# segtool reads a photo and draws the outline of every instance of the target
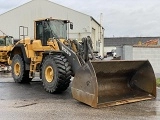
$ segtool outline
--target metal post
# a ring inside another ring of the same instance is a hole
[[[103,14],[101,12],[100,17],[100,52],[101,58],[104,58],[104,40],[103,33],[102,22],[102,18]]]

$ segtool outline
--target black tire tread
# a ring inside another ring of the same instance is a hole
[[[17,78],[14,77],[14,68],[13,70],[14,66],[13,68],[14,64],[13,65],[12,63],[12,71],[12,75],[14,79],[15,82],[20,83],[27,83],[31,82],[32,78],[29,78],[29,70],[25,70],[25,64],[24,66],[25,63],[22,57],[20,56],[22,55],[16,54],[16,56],[15,54],[12,60],[12,62],[13,63],[13,59],[14,60],[16,60],[16,59],[22,62],[20,62],[21,66],[21,77],[17,79]]]
[[[45,65],[45,61],[48,59],[54,60],[56,64],[58,72],[57,79],[56,77],[56,81],[55,85],[56,84],[53,89],[48,88],[48,86],[44,86],[45,90],[51,93],[57,93],[65,91],[69,86],[71,77],[71,67],[68,61],[65,57],[66,56],[60,55],[50,55],[45,58],[43,64],[42,62],[42,67],[44,63]]]

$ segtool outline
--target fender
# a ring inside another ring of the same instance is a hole
[[[9,57],[10,55],[10,59],[11,61],[15,53],[16,54],[21,54],[24,60],[25,64],[26,71],[27,70],[29,70],[30,66],[29,68],[31,60],[32,59],[28,58],[27,57],[24,44],[20,43],[16,45],[15,45],[11,52],[10,53]]]
[[[59,55],[65,53],[62,51],[56,51],[50,50],[52,51],[44,51],[42,61],[47,55]],[[44,61],[40,62],[42,63]]]

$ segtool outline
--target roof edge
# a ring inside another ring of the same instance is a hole
[[[59,4],[51,1],[50,0],[46,0],[44,1],[51,2],[53,4],[55,4],[59,6],[61,6],[74,11],[80,13],[89,17],[91,16],[84,13],[78,11],[65,6]],[[1,14],[0,15],[0,16],[9,12],[13,10],[23,6],[32,2],[36,0],[31,0],[25,3],[15,7]]]
[[[0,15],[1,16],[8,13],[9,12],[18,8],[25,5],[30,3],[31,2],[33,1],[31,0],[25,3],[15,7],[1,14]]]
[[[105,30],[103,26],[96,20],[91,16],[89,17],[94,21],[100,26],[102,26],[102,30],[103,28]]]
[[[59,6],[62,6],[63,7],[74,11],[87,16],[91,18],[91,20],[95,21],[100,27],[101,25],[101,24],[91,16],[84,13],[78,11],[70,8],[57,3],[53,2],[49,0],[45,0],[45,1],[50,2],[53,4],[55,4]],[[9,10],[1,14],[0,15],[1,16],[8,13],[9,12],[10,12],[25,5],[30,3],[36,0],[31,0],[23,4]],[[103,29],[104,29],[103,25],[102,28]]]

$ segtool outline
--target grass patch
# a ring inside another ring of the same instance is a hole
[[[157,78],[156,81],[157,86],[160,87],[160,78]]]

